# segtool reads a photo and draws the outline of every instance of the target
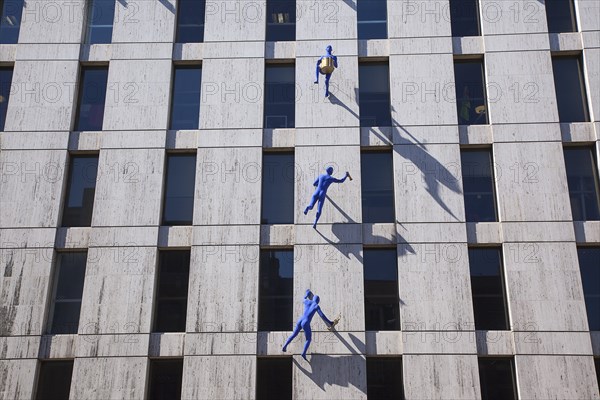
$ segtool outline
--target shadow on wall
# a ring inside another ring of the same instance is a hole
[[[302,364],[295,359],[293,361],[297,368],[314,382],[322,391],[327,391],[325,385],[347,387],[351,385],[359,389],[362,393],[366,394],[366,377],[358,368],[358,364],[352,359],[363,358],[359,355],[353,355],[332,357],[332,356],[321,354],[311,356],[309,367],[305,368]],[[356,369],[352,368],[356,365]]]
[[[175,6],[169,1],[171,0],[159,0],[161,4],[165,6],[171,13],[175,14],[176,8],[175,10]]]

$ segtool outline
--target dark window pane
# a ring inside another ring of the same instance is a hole
[[[583,77],[583,73],[579,57],[553,57],[552,60],[555,88],[560,122],[583,122],[588,121],[587,103],[586,98]]]
[[[469,251],[469,261],[474,312],[475,324],[476,330],[504,330],[508,329],[508,320],[505,300],[501,252],[499,248],[471,248]]]
[[[167,170],[164,207],[163,212],[163,225],[192,225],[195,183],[196,161],[196,154],[172,154],[167,156]]]
[[[577,249],[582,282],[590,332],[591,331],[600,331],[600,247],[581,247]]]
[[[391,223],[395,222],[395,212],[393,182],[393,161],[391,152],[363,152],[361,155],[361,176],[362,198],[362,215],[364,223]]]
[[[258,358],[257,365],[256,400],[292,400],[292,357],[278,357],[276,358]]]
[[[266,39],[268,41],[294,41],[296,34],[296,2],[287,0],[267,0],[267,16]]]
[[[190,259],[190,251],[165,251],[159,253],[159,260],[157,297],[155,307],[154,332],[185,332],[186,320],[189,275]]]
[[[78,252],[76,253],[66,253],[60,254],[57,258],[57,271],[55,277],[55,287],[53,295],[53,306],[51,319],[52,323],[49,333],[56,334],[66,333],[71,334],[76,334],[78,329],[82,296],[86,270],[87,252]]]
[[[200,99],[201,77],[201,67],[196,66],[192,67],[186,66],[176,66],[174,74],[174,82],[173,86],[171,114],[170,129],[176,130],[191,129],[198,129],[199,123]]]
[[[571,203],[572,212],[574,221],[600,220],[599,182],[597,172],[597,167],[593,147],[576,147],[572,148],[568,147],[564,149],[567,178]]]
[[[87,43],[92,44],[111,43],[112,39],[113,22],[114,18],[116,0],[89,0],[88,11],[88,20]]]
[[[594,360],[595,364],[596,376],[598,385],[600,388],[600,357],[596,357]]]
[[[83,67],[81,73],[81,78],[79,91],[78,116],[75,130],[82,131],[98,131],[102,130],[107,85],[108,71],[108,67]]]
[[[390,94],[389,83],[389,68],[387,63],[363,63],[359,65],[359,97],[360,125],[365,127],[378,126],[391,126]]]
[[[548,27],[548,31],[553,33],[568,32],[576,32],[576,25],[573,1],[571,0],[545,0],[545,5]]]
[[[11,90],[12,77],[13,73],[13,67],[9,68],[0,68],[0,131],[4,131],[4,129],[9,99]]]
[[[294,224],[294,180],[295,174],[294,153],[265,153],[263,157],[262,180],[262,211],[261,224]]]
[[[501,358],[479,358],[479,372],[482,396],[482,400],[507,400],[516,399],[513,368],[511,359]]]
[[[357,0],[357,7],[358,31],[358,39],[387,39],[387,13],[386,0]]]
[[[176,39],[177,43],[196,43],[203,42],[204,38],[205,6],[205,0],[178,0],[177,5],[177,26]]]
[[[72,377],[73,365],[73,361],[45,361],[40,363],[40,368],[37,389],[36,400],[64,400],[69,399],[70,389]]]
[[[458,118],[458,124],[463,125],[488,124],[484,74],[482,61],[476,60],[474,61],[455,61],[454,66],[456,90],[456,99]]]
[[[258,331],[286,331],[292,329],[293,319],[292,311],[293,309],[293,278],[294,274],[293,263],[293,250],[263,250],[260,254],[259,293],[259,300]]]
[[[176,400],[181,399],[183,367],[183,359],[173,359],[171,360],[151,360],[150,365],[150,379],[148,400]]]
[[[70,161],[67,191],[63,213],[62,222],[62,226],[67,227],[78,227],[91,226],[93,207],[98,166],[98,156],[73,156]]]
[[[450,0],[450,7],[451,29],[453,37],[476,36],[480,35],[479,19],[478,0]]]
[[[365,329],[369,331],[394,330],[400,330],[397,254],[396,249],[366,249],[364,252],[364,264],[365,316]]]
[[[18,40],[24,4],[24,0],[5,0],[0,2],[0,7],[2,10],[2,16],[0,22],[0,44],[16,44]]]
[[[403,386],[402,365],[401,358],[391,357],[382,358],[367,357],[367,398],[381,400],[404,400]]]
[[[492,167],[491,151],[487,150],[463,150],[461,153],[461,163],[466,219],[467,222],[488,222],[497,221],[494,188],[494,182]]]
[[[265,91],[264,128],[293,128],[295,125],[295,67],[287,65],[267,65],[265,69]]]

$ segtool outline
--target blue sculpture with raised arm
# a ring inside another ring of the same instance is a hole
[[[315,229],[318,221],[321,215],[324,202],[325,202],[327,191],[331,183],[343,183],[348,177],[352,180],[349,173],[347,171],[345,177],[341,179],[334,178],[332,175],[333,171],[333,167],[329,166],[326,170],[326,174],[322,174],[314,181],[313,185],[316,189],[312,196],[311,200],[308,206],[305,208],[304,212],[305,216],[309,210],[312,210],[315,204],[318,201],[316,216],[313,226]]]
[[[336,56],[332,55],[332,46],[329,44],[326,48],[326,55],[320,57],[316,64],[316,79],[314,83],[317,84],[319,83],[319,74],[325,75],[325,86],[326,90],[325,93],[325,97],[329,97],[329,83],[333,70],[338,67],[337,58]]]

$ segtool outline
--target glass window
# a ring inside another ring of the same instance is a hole
[[[578,257],[581,276],[587,313],[588,317],[588,322],[590,331],[600,331],[600,266],[599,262],[600,258],[600,247],[578,247]]]
[[[267,16],[266,39],[268,41],[295,41],[296,35],[296,1],[284,0],[267,0]]]
[[[488,122],[486,99],[483,60],[456,60],[454,63],[456,98],[458,121],[459,125],[468,125],[487,124]]]
[[[502,258],[500,248],[469,248],[469,262],[474,311],[475,325],[475,330],[505,330],[509,329],[508,322],[508,317],[505,299],[504,282],[502,270]]]
[[[564,152],[565,162],[573,219],[575,221],[600,220],[599,180],[597,171],[597,164],[595,159],[593,147],[565,147]]]
[[[292,65],[266,65],[265,72],[265,88],[266,92],[264,110],[264,127],[272,129],[279,128],[293,128],[295,125],[295,67]]]
[[[62,226],[67,227],[80,227],[91,226],[93,208],[98,166],[98,155],[90,156],[72,156],[70,160],[67,193],[64,205],[62,220]]]
[[[479,366],[479,372],[482,396],[482,400],[517,400],[512,358],[479,358],[478,362]]]
[[[595,364],[596,376],[598,385],[600,388],[600,357],[596,357],[594,360]]]
[[[560,122],[585,122],[589,120],[588,115],[586,95],[583,77],[583,72],[579,56],[569,57],[561,57],[552,57],[553,71],[556,95]]]
[[[163,225],[192,225],[193,216],[196,164],[196,154],[167,154],[167,167],[165,189],[165,195],[163,213]]]
[[[78,330],[83,289],[85,277],[87,254],[86,252],[75,252],[73,253],[64,253],[58,254],[56,266],[57,265],[54,281],[53,298],[50,322],[50,334],[76,334]]]
[[[387,13],[386,0],[357,0],[358,33],[358,39],[387,39]]]
[[[73,364],[72,360],[63,360],[59,361],[43,361],[40,363],[40,367],[36,395],[36,400],[42,400],[69,399],[71,382],[72,378]]]
[[[386,63],[361,63],[359,66],[359,96],[360,126],[364,127],[381,126],[391,126],[390,92],[389,81],[389,69],[387,61]]]
[[[496,206],[494,188],[494,178],[492,166],[492,155],[490,150],[461,150],[461,164],[465,207],[466,219],[467,222],[490,222],[497,221]]]
[[[204,41],[204,29],[206,0],[178,0],[177,5],[177,22],[176,43],[199,43]]]
[[[270,357],[268,358],[258,358],[257,361],[256,400],[292,400],[292,357]]]
[[[18,41],[19,34],[22,16],[22,12],[24,7],[24,0],[0,0],[0,9],[2,10],[2,14],[0,22],[0,44],[16,44]]]
[[[450,0],[450,9],[451,27],[452,37],[479,36],[480,34],[479,12],[478,7],[478,0]]]
[[[148,400],[177,400],[181,399],[183,368],[183,359],[170,359],[166,360],[150,360],[150,379]]]
[[[365,329],[369,331],[400,330],[399,298],[398,279],[397,256],[396,249],[364,249],[364,264],[365,316]]]
[[[116,0],[88,0],[88,26],[86,43],[91,44],[102,44],[111,43]]]
[[[287,152],[285,153],[263,153],[262,182],[262,203],[261,224],[294,224],[294,195],[295,177],[294,152]]]
[[[258,327],[258,331],[287,331],[292,329],[293,325],[293,281],[294,271],[293,262],[294,254],[293,250],[262,250],[260,254]]]
[[[11,91],[12,78],[13,72],[13,67],[7,68],[0,68],[0,131],[4,131],[5,122],[7,113],[8,103]]]
[[[175,130],[194,129],[198,129],[199,125],[200,98],[201,80],[201,66],[175,66],[174,71],[174,80],[172,98],[170,129]]]
[[[545,5],[548,27],[548,31],[552,33],[571,32],[576,32],[576,24],[573,0],[545,0]]]
[[[395,223],[394,187],[393,176],[393,157],[391,151],[379,152],[361,152],[361,181],[362,203],[362,217],[364,223]]]
[[[181,251],[163,251],[159,252],[158,284],[154,318],[154,327],[153,332],[185,332],[186,322],[187,303],[190,260],[190,250],[183,250]]]
[[[102,131],[107,85],[108,71],[108,67],[83,67],[81,71],[81,78],[79,92],[79,100],[77,114],[77,121],[75,130],[80,131]]]
[[[401,358],[397,357],[367,357],[367,398],[381,400],[404,400],[403,386],[402,365]]]

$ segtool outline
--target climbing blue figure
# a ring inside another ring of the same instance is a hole
[[[338,67],[337,61],[337,57],[332,54],[332,45],[327,45],[326,50],[327,54],[319,58],[316,64],[316,79],[314,83],[317,84],[319,83],[319,74],[325,75],[325,85],[326,89],[325,93],[325,97],[329,97],[329,83],[333,70]]]
[[[330,329],[334,327],[339,319],[333,322],[328,319],[321,310],[319,304],[320,299],[319,296],[314,296],[310,289],[307,289],[303,298],[304,308],[304,312],[301,318],[297,322],[292,334],[287,340],[281,351],[286,352],[288,344],[299,334],[301,329],[304,330],[306,341],[302,352],[302,356],[306,361],[306,354],[312,339],[312,333],[310,325],[312,319],[315,313],[317,312]]]
[[[309,205],[305,208],[304,212],[305,216],[309,210],[312,210],[316,202],[318,201],[317,211],[315,220],[313,226],[315,229],[322,212],[323,205],[325,201],[328,188],[332,183],[342,183],[348,178],[353,179],[347,171],[344,178],[340,179],[334,178],[332,175],[333,171],[333,167],[329,166],[326,170],[327,174],[322,174],[317,178],[313,184],[316,188]]]

